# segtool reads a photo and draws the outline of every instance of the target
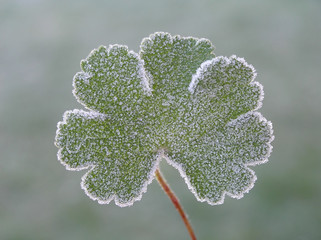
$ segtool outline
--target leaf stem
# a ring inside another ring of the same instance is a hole
[[[192,240],[197,240],[191,225],[180,203],[178,199],[170,188],[166,181],[163,177],[159,169],[156,169],[155,174],[158,181],[164,191],[168,196],[179,213],[187,229]]]

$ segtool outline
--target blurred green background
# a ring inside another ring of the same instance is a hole
[[[69,172],[57,161],[54,140],[57,122],[61,120],[65,110],[81,108],[71,93],[73,75],[80,70],[79,63],[93,48],[114,43],[125,44],[137,53],[141,39],[156,31],[164,31],[185,36],[206,37],[216,45],[216,55],[229,56],[233,54],[243,57],[258,70],[257,80],[264,85],[265,97],[262,112],[266,118],[273,122],[275,133],[274,150],[268,163],[254,168],[258,177],[255,187],[240,200],[226,198],[225,204],[217,206],[199,203],[188,189],[176,170],[162,162],[162,170],[179,197],[192,222],[199,240],[250,240],[254,239],[311,240],[321,239],[321,106],[321,2],[317,0],[222,1],[206,0],[110,0],[106,1],[0,0],[0,240],[85,240],[89,239],[134,240],[188,239],[187,232],[173,206],[154,180],[140,202],[136,202],[132,207],[120,208],[113,204],[101,205],[89,199],[80,188],[80,179],[84,172]]]

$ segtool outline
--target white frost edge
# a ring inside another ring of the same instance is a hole
[[[244,118],[245,116],[249,114],[253,114],[259,117],[259,121],[261,121],[265,122],[268,126],[271,134],[271,138],[269,140],[266,144],[268,145],[268,149],[267,153],[263,158],[261,161],[243,164],[245,169],[250,172],[251,175],[252,173],[252,180],[246,189],[245,189],[239,194],[233,194],[226,191],[223,191],[221,197],[218,201],[214,202],[212,201],[208,198],[203,198],[199,197],[196,190],[192,185],[190,182],[188,177],[183,169],[182,165],[177,163],[169,158],[168,156],[164,155],[162,156],[168,163],[170,165],[177,169],[187,185],[189,190],[191,191],[199,202],[206,202],[211,205],[218,205],[223,204],[226,196],[233,198],[239,199],[243,198],[245,193],[247,193],[253,188],[255,183],[257,179],[257,177],[254,171],[248,167],[251,166],[262,164],[267,162],[270,155],[272,151],[273,147],[271,143],[274,139],[272,124],[271,122],[266,120],[262,115],[261,113],[257,112],[249,112],[247,113],[242,115],[238,118],[228,123],[229,124],[235,121],[240,118]]]
[[[128,55],[132,55],[137,59],[138,63],[138,76],[141,80],[141,85],[143,89],[143,91],[147,96],[151,96],[152,94],[152,90],[150,84],[150,80],[149,80],[147,72],[145,71],[144,64],[144,60],[140,58],[139,54],[134,52],[135,51],[130,50],[128,53]]]
[[[259,109],[263,106],[264,94],[263,85],[260,83],[256,81],[251,81],[249,85],[254,86],[256,86],[260,89],[259,93],[260,91],[259,99],[257,100],[257,104],[253,109],[252,111],[255,111]]]
[[[193,94],[194,94],[196,88],[200,80],[203,76],[203,72],[205,72],[210,65],[214,65],[217,62],[224,57],[218,56],[220,57],[216,57],[210,60],[208,60],[202,63],[198,69],[197,69],[195,74],[193,76],[192,74],[192,79],[190,84],[188,88],[189,91]]]
[[[231,63],[233,59],[242,63],[247,67],[251,69],[253,73],[253,77],[251,78],[250,83],[256,78],[257,74],[255,69],[253,66],[253,65],[247,63],[244,58],[241,58],[234,55],[230,56],[232,57],[219,56],[207,61],[203,62],[200,66],[196,71],[196,72],[192,77],[192,79],[188,89],[191,93],[192,94],[194,94],[196,88],[200,80],[204,77],[203,75],[204,71],[205,73],[209,67],[213,66],[218,62],[222,60],[224,61],[226,65],[232,64]]]
[[[194,39],[196,42],[196,46],[201,42],[206,42],[210,43],[211,47],[212,45],[214,50],[215,47],[214,46],[209,39],[203,38],[198,38],[190,36],[184,37],[180,35],[172,35],[168,32],[164,32],[160,31],[149,35],[149,36],[142,39],[140,46],[142,46],[144,42],[149,41],[154,41],[155,37],[157,36],[161,36],[162,38],[165,36],[169,36],[169,40],[170,40],[172,44],[174,38],[181,39]],[[145,51],[141,49],[140,52],[141,52]]]

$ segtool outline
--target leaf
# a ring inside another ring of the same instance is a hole
[[[81,61],[81,71],[74,76],[74,94],[79,102],[90,111],[77,110],[66,111],[62,122],[58,123],[55,145],[59,148],[58,158],[68,170],[76,170],[89,169],[83,177],[81,186],[89,196],[100,203],[108,203],[113,200],[119,206],[128,206],[140,199],[153,179],[155,171],[161,159],[165,159],[178,170],[190,189],[199,201],[206,201],[210,204],[222,204],[226,194],[237,199],[252,188],[256,177],[250,166],[266,162],[271,152],[273,139],[272,126],[257,110],[261,107],[263,98],[262,86],[253,80],[256,76],[254,68],[243,59],[235,57],[216,57],[213,53],[214,46],[207,40],[189,37],[173,36],[167,33],[156,33],[142,40],[140,54],[129,51],[126,46],[112,45],[107,48],[102,46],[92,51],[86,59]]]

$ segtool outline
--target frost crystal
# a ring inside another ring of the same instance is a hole
[[[55,145],[59,148],[58,158],[68,170],[76,170],[89,169],[82,179],[81,186],[90,197],[100,203],[108,203],[113,200],[120,206],[130,206],[135,201],[140,200],[148,185],[154,179],[154,173],[161,159],[166,159],[168,163],[177,168],[190,189],[199,201],[206,201],[210,204],[222,204],[226,194],[232,197],[239,198],[251,189],[256,179],[254,172],[248,167],[254,165],[266,162],[272,149],[271,144],[273,139],[272,126],[261,114],[255,111],[261,107],[263,98],[262,86],[254,80],[256,73],[252,65],[247,64],[244,59],[235,56],[227,57],[215,57],[213,45],[206,39],[176,36],[160,32],[143,39],[139,55],[129,50],[126,46],[112,45],[107,48],[102,46],[92,51],[86,59],[81,61],[81,71],[75,75],[73,83],[75,98],[90,111],[77,110],[65,111],[63,121],[58,123]]]

